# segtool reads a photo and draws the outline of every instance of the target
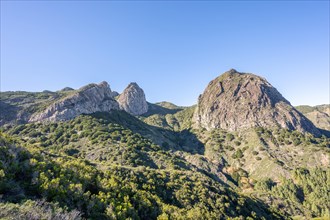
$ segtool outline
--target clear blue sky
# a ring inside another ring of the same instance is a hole
[[[121,92],[131,82],[136,82],[144,89],[148,101],[155,102],[166,100],[179,105],[191,105],[196,103],[198,95],[203,92],[209,81],[231,68],[244,72],[250,72],[263,76],[273,85],[294,105],[304,104],[315,105],[329,102],[329,1],[233,1],[199,1],[144,2],[84,1],[1,1],[1,91],[16,90],[34,91],[51,90],[55,91],[67,86],[77,88],[92,82],[108,81],[112,89]]]

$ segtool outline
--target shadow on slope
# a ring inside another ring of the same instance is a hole
[[[155,114],[164,115],[170,114],[174,114],[182,110],[183,110],[183,108],[172,105],[174,106],[171,108],[169,108],[161,106],[161,104],[156,104],[148,103],[148,112],[142,115],[142,116],[147,117]]]
[[[111,121],[111,122],[119,124],[125,128],[129,129],[151,140],[155,143],[161,146],[166,150],[179,151],[177,150],[185,151],[191,153],[197,153],[203,155],[205,150],[204,146],[193,133],[188,130],[185,130],[178,132],[173,131],[150,125],[145,123],[133,116],[124,111],[113,110],[109,113],[99,112],[91,114],[93,117]]]
[[[330,138],[330,130],[327,130],[319,128],[319,130],[321,133],[322,134],[326,136],[328,138]]]

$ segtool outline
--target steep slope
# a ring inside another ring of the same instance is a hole
[[[259,216],[265,219],[284,219],[283,215],[279,214],[258,200],[241,195],[232,188],[208,173],[206,167],[197,167],[192,154],[188,157],[193,158],[186,161],[181,157],[155,144],[151,141],[118,124],[117,115],[111,116],[115,111],[101,115],[96,114],[79,116],[72,120],[62,122],[40,123],[31,123],[11,128],[7,134],[0,133],[0,165],[0,176],[6,178],[0,178],[0,192],[2,196],[0,207],[4,207],[0,217],[11,218],[15,215],[10,212],[12,203],[25,205],[26,199],[34,200],[43,199],[58,207],[68,208],[71,212],[61,212],[67,216],[75,214],[87,219],[190,219],[225,219],[237,217]],[[38,214],[43,207],[36,206],[25,207],[28,211],[33,213],[35,208]],[[205,163],[206,159],[200,156],[200,163]],[[119,114],[129,114],[118,110]],[[132,124],[129,118],[127,124]],[[20,213],[25,210],[16,210]],[[127,117],[120,119],[125,121]],[[23,146],[16,150],[17,146]]]
[[[123,92],[124,93],[120,94],[117,100],[121,109],[133,115],[141,115],[147,112],[148,110],[148,105],[146,101],[145,95],[143,90],[139,87],[137,83],[130,83],[127,87]]]
[[[37,112],[41,112],[45,110],[48,106],[55,102],[71,95],[78,91],[72,90],[65,90],[67,89],[54,92],[49,91],[37,92],[16,91],[0,92],[0,125],[11,124],[16,124],[27,123],[31,116],[33,114]]]
[[[144,116],[139,118],[149,125],[151,125],[164,128],[175,131],[181,131],[186,129],[186,130],[191,128],[192,121],[192,117],[195,109],[195,106],[187,107],[169,108],[163,107],[158,104],[150,104],[149,102],[149,111],[141,116]]]
[[[96,112],[108,112],[114,109],[119,110],[119,105],[114,99],[115,93],[112,92],[107,82],[103,82],[99,84],[90,84],[81,88],[76,92],[71,95],[59,100],[47,107],[44,111],[33,114],[29,120],[29,122],[44,121],[63,121],[75,118],[77,116],[83,114],[88,114]]]
[[[308,132],[317,135],[321,135],[316,127],[290,104],[273,86],[264,79],[258,76],[252,74],[240,73],[233,69],[211,81],[203,93],[199,98],[197,108],[194,115],[194,120],[196,125],[207,129],[219,128],[234,131],[255,127],[279,127],[302,132]]]
[[[330,105],[325,105],[313,106],[315,107],[303,105],[301,106],[297,106],[296,109],[305,115],[309,120],[313,122],[313,123],[316,127],[330,131]]]
[[[301,113],[306,114],[311,112],[315,110],[317,110],[321,112],[323,112],[329,115],[330,115],[330,104],[324,104],[322,105],[318,105],[314,106],[304,105],[296,106],[295,108],[301,112]]]
[[[118,102],[114,100],[119,93],[112,92],[106,82],[99,85],[92,84],[77,90],[66,88],[57,92],[44,91],[40,93],[14,92],[1,93],[0,162],[0,218],[14,219],[26,216],[40,216],[35,218],[50,219],[52,215],[65,219],[206,219],[278,219],[282,218],[307,219],[315,217],[329,218],[330,203],[328,198],[330,171],[330,139],[325,136],[313,136],[304,126],[302,116],[265,80],[255,75],[238,73],[233,70],[211,82],[197,106],[180,107],[168,102],[148,103],[147,112],[135,117],[134,112],[142,113],[140,105],[144,106],[145,96],[137,85],[130,85],[122,95],[123,103],[128,107],[121,112]],[[59,111],[41,119],[50,123],[27,122],[30,117],[42,114],[56,104]],[[206,125],[211,122],[209,128],[201,125],[198,116],[202,116]],[[20,125],[7,124],[19,119]],[[102,107],[113,102],[115,108]],[[281,126],[284,122],[289,125],[291,130]],[[217,126],[216,119],[221,125],[225,122],[227,126]],[[85,115],[76,108],[86,110]],[[319,112],[327,107],[320,105]],[[223,111],[227,116],[221,119]],[[299,126],[306,129],[298,131]]]

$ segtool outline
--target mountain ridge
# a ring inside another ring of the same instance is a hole
[[[29,122],[44,121],[64,121],[72,119],[81,114],[88,114],[100,111],[110,111],[113,109],[119,109],[119,105],[114,99],[114,95],[111,90],[107,82],[104,81],[98,84],[89,84],[81,88],[74,93],[54,103],[48,107],[42,112],[34,114],[30,117]]]
[[[261,126],[267,127],[272,126],[278,126],[294,130],[296,129],[302,132],[309,132],[320,136],[320,132],[315,127],[307,118],[311,119],[316,123],[321,123],[320,129],[324,129],[328,130],[329,119],[323,119],[328,116],[319,112],[306,118],[299,112],[265,79],[254,74],[240,73],[233,69],[231,69],[210,82],[204,93],[210,91],[207,97],[203,99],[203,95],[199,96],[197,107],[193,119],[193,124],[207,128],[222,128],[232,130],[242,129]],[[45,92],[39,94],[46,94],[53,97],[51,102],[51,99],[31,104],[16,113],[16,117],[12,116],[12,121],[20,122],[29,121],[66,120],[83,113],[92,113],[100,111],[108,111],[119,108],[128,112],[134,115],[150,115],[158,111],[162,111],[164,115],[171,112],[178,111],[186,107],[179,107],[171,103],[165,102],[161,102],[157,105],[147,104],[144,92],[136,83],[130,83],[124,91],[120,94],[111,90],[108,83],[104,81],[99,84],[89,84],[77,90],[67,87],[57,92]],[[98,86],[106,89],[102,89],[101,100],[98,93],[92,93],[88,99],[81,98],[84,91]],[[0,103],[0,107],[7,109],[15,109],[15,99],[6,101],[1,98]],[[225,92],[222,83],[229,81],[229,86],[237,86]],[[74,107],[75,102],[87,102],[84,108]],[[108,106],[102,106],[102,100],[106,97],[115,101],[106,100]],[[0,120],[0,124],[7,123],[3,114]],[[258,85],[251,86],[253,79]],[[73,101],[72,96],[76,96],[77,101]],[[226,96],[223,101],[217,99]],[[323,121],[314,119],[321,117]],[[8,115],[14,115],[15,110]],[[249,78],[249,81],[241,78]],[[68,102],[65,108],[64,102]],[[221,107],[225,105],[229,105],[223,108]],[[172,110],[166,110],[167,107]],[[14,106],[10,106],[13,102]]]
[[[280,114],[296,110],[266,80],[255,75],[244,75],[232,70],[220,77],[222,85],[217,80],[210,82],[211,90],[202,95],[197,105],[186,107],[180,107],[168,102],[152,103],[147,102],[143,90],[136,85],[130,84],[127,90],[120,94],[111,90],[108,83],[90,84],[77,90],[66,89],[55,92],[45,91],[40,93],[18,92],[1,92],[0,143],[0,218],[10,219],[32,217],[36,219],[53,219],[57,217],[69,219],[271,219],[301,219],[319,217],[326,219],[330,216],[329,198],[325,192],[329,192],[330,164],[330,137],[314,135],[307,130],[302,132],[296,127],[269,126],[275,119],[265,117],[266,124],[254,124],[248,121],[250,126],[242,127],[243,119],[234,121],[237,128],[196,126],[196,114],[204,113],[208,111],[213,114],[220,108],[224,107],[238,113],[256,110],[255,115],[262,109],[266,112],[275,112],[277,103],[283,102],[286,107]],[[250,99],[258,107],[246,109],[236,104]],[[243,76],[254,77],[252,87],[245,86]],[[226,121],[216,115],[210,121],[210,126],[217,119],[220,124]],[[42,120],[28,121],[31,117],[37,116]],[[275,98],[269,96],[269,90],[275,93]],[[300,119],[293,115],[297,126]],[[136,109],[124,109],[124,104]],[[230,76],[229,85],[224,82]],[[311,108],[304,114],[315,111]],[[324,107],[318,107],[320,112]],[[56,120],[50,120],[53,115]],[[261,118],[251,118],[257,121]]]

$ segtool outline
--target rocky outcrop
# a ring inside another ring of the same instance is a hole
[[[240,73],[232,69],[211,81],[203,93],[199,98],[197,107],[195,111],[193,120],[196,126],[205,128],[209,130],[215,128],[219,128],[234,131],[255,127],[280,127],[292,130],[297,130],[303,132],[309,132],[315,135],[320,134],[317,128],[305,117],[299,112],[269,83],[263,78],[252,74]]]
[[[66,87],[60,90],[60,92],[62,92],[73,91],[74,89],[70,87]]]
[[[107,82],[103,82],[99,84],[90,84],[81,88],[77,91],[61,100],[57,101],[49,106],[43,111],[39,113],[35,113],[30,117],[29,122],[44,121],[62,121],[69,120],[81,114],[88,114],[96,112],[108,112],[113,109],[118,110],[120,105],[114,100],[115,93],[112,92]]]
[[[126,89],[124,90],[122,94],[120,94],[117,100],[121,109],[135,116],[145,114],[148,110],[148,105],[146,101],[145,95],[143,90],[139,87],[137,83],[130,83]]]

